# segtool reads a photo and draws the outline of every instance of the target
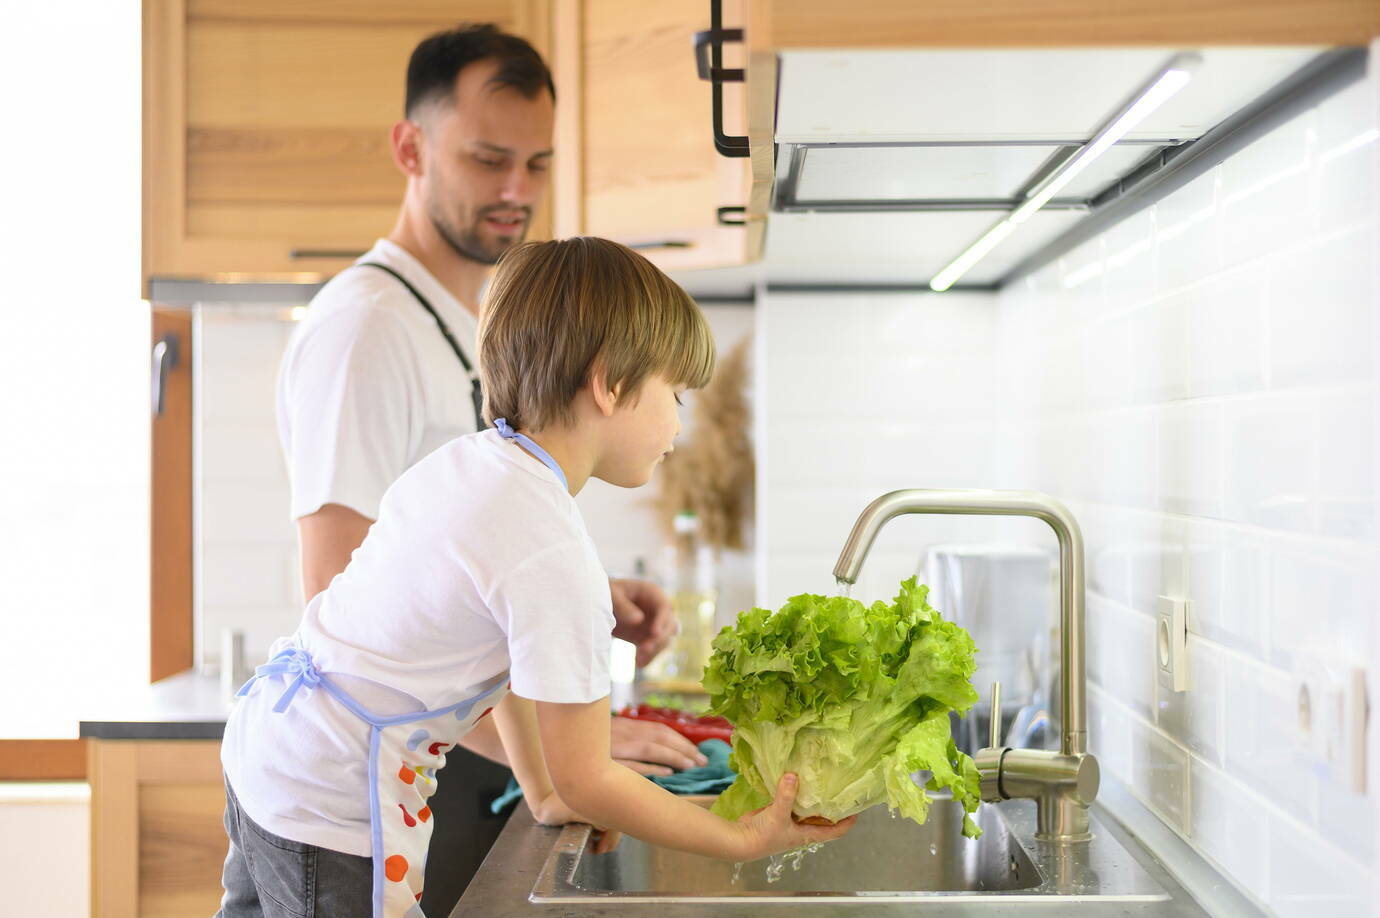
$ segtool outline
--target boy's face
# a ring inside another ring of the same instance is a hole
[[[660,376],[646,379],[636,399],[621,400],[610,419],[610,441],[604,458],[594,472],[596,477],[620,487],[640,487],[649,481],[657,464],[672,450],[674,440],[680,430],[678,391]]]

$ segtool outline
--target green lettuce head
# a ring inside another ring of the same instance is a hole
[[[739,777],[717,800],[712,810],[730,820],[770,803],[781,774],[794,771],[800,778],[795,813],[837,821],[882,802],[919,823],[925,822],[931,798],[925,791],[947,788],[965,809],[964,835],[975,838],[982,833],[971,817],[980,800],[978,772],[972,758],[958,751],[951,737],[949,711],[964,713],[979,699],[970,682],[975,669],[975,645],[965,629],[944,620],[927,602],[928,587],[906,579],[891,606],[879,601],[868,607],[850,598],[804,594],[792,598],[775,614],[759,608],[740,614],[734,627],[725,627],[715,639],[702,684],[711,697],[711,711],[734,723],[732,764]],[[923,788],[910,778],[918,770],[931,775]]]

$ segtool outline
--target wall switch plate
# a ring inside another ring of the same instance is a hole
[[[1187,641],[1187,625],[1190,600],[1160,596],[1157,605],[1155,651],[1157,669],[1162,677],[1162,682],[1176,692],[1183,692],[1192,689],[1189,665]]]

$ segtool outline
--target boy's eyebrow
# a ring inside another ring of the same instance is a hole
[[[509,148],[483,141],[478,141],[476,145],[490,152],[511,156],[516,152]],[[532,159],[551,157],[555,151],[548,149],[533,154]]]

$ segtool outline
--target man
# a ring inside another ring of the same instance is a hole
[[[483,427],[474,361],[480,293],[490,268],[507,249],[522,241],[549,180],[555,90],[547,67],[529,43],[490,26],[465,26],[427,38],[416,48],[408,65],[404,119],[392,126],[391,147],[395,164],[406,177],[406,190],[396,223],[389,235],[317,293],[284,355],[278,386],[278,425],[291,479],[293,517],[297,520],[305,597],[313,597],[343,570],[378,515],[383,492],[406,469],[444,442]],[[617,636],[637,644],[639,664],[646,662],[668,643],[675,626],[668,599],[656,586],[640,581],[611,580]],[[704,763],[694,746],[663,725],[613,718],[613,756],[643,773],[667,773]],[[491,721],[468,736],[467,748],[497,760],[503,756]],[[461,793],[465,782],[453,780],[440,785]]]

